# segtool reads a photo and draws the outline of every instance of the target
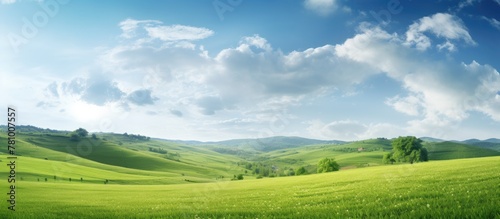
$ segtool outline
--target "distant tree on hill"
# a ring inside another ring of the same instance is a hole
[[[243,174],[238,174],[236,178],[238,180],[243,180],[244,178]]]
[[[336,162],[334,158],[323,158],[318,162],[317,169],[317,173],[323,173],[327,172],[338,171],[340,168],[339,164]]]
[[[298,171],[295,171],[295,173],[297,176],[300,175],[304,175],[308,174],[308,171],[304,168],[306,167],[301,167],[296,170]]]
[[[94,140],[98,138],[97,137],[95,133],[94,132],[91,136],[93,140],[94,138]]]
[[[383,155],[383,159],[385,163],[404,162],[408,162],[412,164],[415,162],[419,162],[428,161],[428,153],[427,149],[422,146],[422,140],[417,138],[413,136],[408,136],[406,137],[400,137],[392,141],[392,153]]]
[[[81,137],[87,137],[88,135],[88,131],[82,128],[80,128],[74,131],[74,132],[80,136]]]

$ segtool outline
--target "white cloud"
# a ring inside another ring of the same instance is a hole
[[[130,38],[135,37],[137,33],[137,29],[141,28],[140,27],[139,25],[158,25],[162,23],[160,21],[152,20],[137,20],[129,18],[119,23],[120,28],[122,32],[121,36],[125,38]]]
[[[497,29],[500,30],[500,21],[499,21],[494,18],[488,18],[484,16],[482,16],[482,20],[483,19],[489,22],[490,24],[491,25]],[[497,0],[499,1],[500,1],[500,0]]]
[[[446,49],[451,52],[456,51],[456,49],[455,45],[451,43],[448,41],[444,42],[446,43],[438,44],[437,47],[441,52],[442,49]]]
[[[455,47],[450,41],[455,41],[462,40],[468,44],[472,45],[476,44],[468,32],[467,28],[465,27],[460,18],[449,14],[443,13],[438,13],[428,17],[424,17],[420,19],[416,22],[411,25],[406,33],[406,45],[415,45],[416,48],[422,51],[428,49],[431,45],[431,41],[429,37],[424,34],[427,33],[431,33],[439,38],[443,38],[446,40],[446,44],[441,44],[441,48],[455,49]]]
[[[129,18],[119,23],[119,26],[122,31],[121,37],[127,40],[131,40],[132,44],[128,45],[128,47],[134,46],[136,47],[142,47],[145,45],[153,45],[159,47],[172,47],[189,48],[194,49],[193,41],[204,39],[213,35],[214,31],[206,28],[181,25],[173,25],[165,26],[161,21],[155,20],[137,20]],[[157,41],[163,42],[157,46]]]
[[[321,46],[285,53],[275,48],[264,38],[257,35],[243,37],[237,45],[210,54],[194,40],[205,37],[197,31],[177,37],[162,35],[166,29],[158,28],[159,33],[150,34],[146,28],[166,27],[155,21],[137,21],[130,19],[120,23],[123,39],[114,47],[103,49],[98,61],[99,72],[115,80],[105,78],[94,83],[87,78],[71,79],[64,82],[43,81],[47,99],[40,103],[40,111],[65,107],[66,115],[75,116],[82,112],[77,110],[83,107],[113,120],[115,131],[125,131],[126,122],[153,117],[157,119],[145,119],[154,124],[162,124],[162,128],[171,128],[174,135],[210,139],[261,133],[262,129],[271,135],[289,134],[286,129],[294,126],[293,131],[302,130],[296,123],[304,122],[292,112],[318,96],[332,95],[332,91],[349,91],[375,74],[385,74],[401,84],[406,93],[387,98],[385,103],[396,111],[412,117],[406,124],[372,123],[349,120],[309,122],[310,135],[322,138],[347,140],[413,134],[432,135],[424,130],[439,130],[458,123],[468,117],[471,111],[480,112],[500,122],[500,79],[497,71],[490,66],[473,62],[466,64],[432,59],[417,49],[406,45],[407,38],[367,24],[360,25],[358,33],[341,44]],[[437,47],[448,50],[452,49],[454,39],[466,40],[459,34],[457,38],[445,31],[442,35],[445,41]],[[424,28],[426,33],[433,33],[432,28]],[[109,111],[101,111],[101,107],[107,107]],[[139,115],[135,120],[129,115]],[[91,121],[82,116],[81,121]],[[417,26],[427,23],[418,21]],[[117,116],[128,112],[128,116]],[[322,115],[312,115],[322,119]]]
[[[305,0],[304,5],[306,9],[313,11],[318,14],[322,16],[327,16],[333,13],[338,7],[338,5],[337,0]]]
[[[159,39],[165,41],[171,41],[188,40],[188,41],[204,39],[214,34],[213,31],[206,28],[201,28],[189,26],[179,25],[174,25],[170,26],[144,27],[148,33],[150,37]]]
[[[387,99],[386,104],[391,106],[396,110],[403,113],[413,116],[416,116],[421,115],[422,105],[421,107],[422,100],[421,98],[414,96],[410,96],[402,98],[398,96],[395,96],[395,97]]]
[[[431,125],[441,127],[452,122],[461,121],[468,117],[468,111],[476,111],[484,113],[499,122],[500,108],[497,107],[499,103],[496,97],[497,93],[500,89],[500,77],[497,71],[488,65],[481,65],[476,62],[469,64],[454,63],[449,61],[433,61],[403,45],[396,35],[389,34],[376,27],[369,29],[362,29],[361,33],[347,40],[343,44],[335,46],[338,56],[346,57],[361,63],[368,64],[374,68],[401,82],[409,94],[406,98],[394,97],[385,102],[399,111],[412,116],[423,116],[422,120],[411,121],[416,130],[422,124]]]
[[[464,0],[460,2],[458,6],[458,10],[460,10],[466,7],[471,6],[477,2],[481,1],[479,0]],[[494,0],[496,1],[498,0]]]
[[[362,24],[359,28],[359,33],[338,45],[326,45],[301,51],[293,51],[286,54],[274,48],[266,39],[256,35],[245,37],[235,47],[224,49],[212,56],[208,56],[201,46],[183,47],[164,46],[163,42],[149,42],[145,44],[125,44],[105,51],[101,61],[107,71],[121,74],[122,81],[130,76],[130,80],[120,82],[121,87],[128,92],[147,87],[159,98],[158,104],[167,109],[176,109],[166,112],[170,115],[185,119],[210,117],[217,120],[207,123],[207,126],[230,119],[253,119],[256,125],[271,120],[285,109],[300,106],[305,99],[319,95],[324,95],[325,90],[339,89],[346,90],[364,81],[372,75],[383,73],[400,82],[407,91],[406,95],[387,98],[386,104],[403,113],[416,118],[408,122],[408,126],[415,131],[427,129],[432,130],[461,121],[468,117],[468,111],[481,112],[496,120],[500,118],[497,94],[500,89],[498,75],[494,69],[474,62],[468,65],[447,61],[443,62],[431,60],[414,48],[407,46],[408,38],[401,37],[395,33],[389,33],[376,26]],[[465,28],[457,18],[444,14],[439,14],[421,19],[408,28],[423,36],[428,32],[446,40],[437,46],[442,49],[453,50],[454,46],[451,42],[461,40],[473,43]],[[320,130],[327,136],[346,139],[351,138],[374,137],[382,133],[383,128],[393,127],[395,133],[411,133],[411,130],[399,128],[390,124],[364,124],[345,120],[326,124]],[[438,30],[438,26],[450,22],[454,24],[448,29]],[[352,130],[352,135],[341,130]],[[152,38],[147,34],[142,38]]]

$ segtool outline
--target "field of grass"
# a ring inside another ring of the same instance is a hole
[[[46,182],[18,181],[16,212],[0,210],[0,218],[195,218],[391,218],[500,218],[500,160],[498,156],[492,157],[443,161],[433,161],[424,163],[381,166],[355,169],[323,174],[265,179],[192,184],[168,185],[140,185],[88,184],[77,182]],[[26,162],[26,170],[36,165],[36,161],[25,159],[20,161]],[[0,188],[7,188],[6,180],[1,180]],[[98,172],[95,177],[103,177],[107,172]],[[0,208],[7,209],[7,202],[3,201]],[[89,173],[94,170],[81,170]],[[0,156],[3,161],[6,156]]]
[[[171,175],[179,176],[184,175],[193,177],[192,181],[200,182],[200,179],[205,179],[202,181],[213,180],[218,176],[224,176],[229,177],[244,171],[235,164],[240,159],[231,155],[220,154],[206,149],[172,144],[168,144],[157,141],[128,142],[124,139],[114,139],[107,135],[107,140],[101,139],[96,140],[88,138],[78,142],[69,141],[69,136],[53,134],[49,135],[41,134],[28,134],[24,133],[19,135],[16,142],[17,148],[16,153],[21,156],[30,157],[81,165],[106,170],[129,174],[148,175],[156,175],[165,176],[167,172]],[[171,153],[176,155],[174,159],[168,159],[167,155],[149,152],[148,147],[163,148]],[[6,138],[5,134],[0,134],[0,142],[6,142]],[[0,152],[6,153],[6,147],[1,147]],[[122,141],[122,145],[115,144]]]

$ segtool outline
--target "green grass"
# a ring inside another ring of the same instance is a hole
[[[426,163],[380,166],[341,171],[332,173],[293,177],[213,183],[170,185],[103,185],[74,183],[30,182],[21,181],[17,183],[18,189],[16,212],[0,211],[0,218],[189,218],[356,218],[500,218],[500,186],[500,157],[480,158],[443,161],[435,161]],[[2,179],[0,188],[7,188],[6,182]],[[0,207],[5,210],[8,204],[3,201]]]
[[[78,142],[70,141],[68,137],[64,135],[53,134],[49,135],[43,134],[32,134],[22,133],[17,136],[17,148],[16,153],[21,156],[60,161],[92,167],[107,170],[135,174],[144,175],[144,171],[149,171],[153,175],[159,174],[163,176],[167,173],[179,175],[183,174],[198,178],[204,178],[203,181],[212,180],[221,175],[228,177],[242,172],[243,170],[235,165],[239,159],[230,155],[225,155],[214,152],[207,149],[176,145],[153,140],[138,142],[126,141],[126,139],[121,139],[119,135],[107,135],[107,140],[100,139],[96,140],[88,138]],[[176,160],[169,159],[164,155],[147,151],[149,147],[160,147],[165,149],[171,153],[177,153]],[[6,136],[0,133],[0,142],[6,142]],[[6,153],[6,147],[1,147],[0,152]],[[116,144],[116,141],[124,142],[121,145]],[[200,180],[193,180],[199,182]]]

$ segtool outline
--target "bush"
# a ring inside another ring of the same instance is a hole
[[[339,164],[333,159],[335,158],[322,158],[318,163],[317,169],[317,173],[323,173],[327,172],[338,171],[340,168]]]
[[[306,167],[301,167],[296,170],[298,171],[295,171],[295,173],[297,176],[300,175],[304,175],[308,174],[308,171],[304,168]]]
[[[239,174],[236,179],[239,180],[243,180],[244,178],[243,174]]]

